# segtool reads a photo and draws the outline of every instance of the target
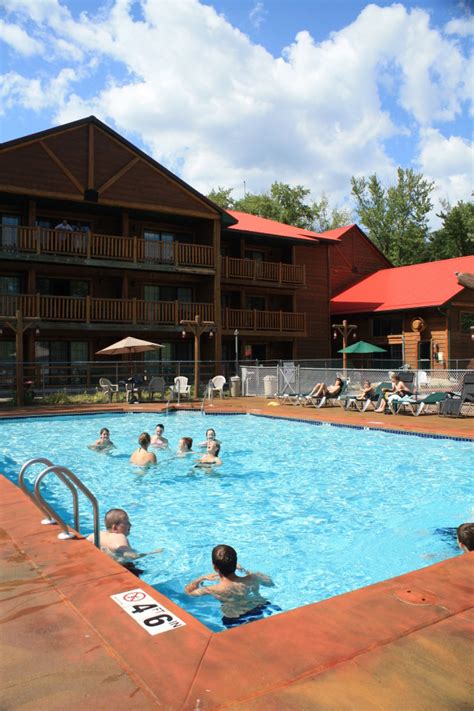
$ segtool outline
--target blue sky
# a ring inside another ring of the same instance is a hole
[[[232,187],[237,197],[242,194],[244,180],[248,191],[263,191],[276,180],[309,187],[315,200],[326,193],[332,205],[350,206],[350,176],[376,173],[387,185],[393,182],[397,166],[414,168],[436,183],[434,215],[441,199],[468,199],[472,188],[472,48],[473,20],[469,3],[446,0],[394,3],[382,1],[373,4],[351,0],[134,0],[0,0],[0,81],[1,140],[7,140],[94,113],[203,193],[216,186]]]

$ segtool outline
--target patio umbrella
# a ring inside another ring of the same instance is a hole
[[[110,356],[125,354],[141,353],[156,350],[164,347],[163,345],[131,337],[127,337],[97,352],[96,355],[112,355]]]
[[[386,350],[375,345],[362,341],[359,341],[338,351],[338,352],[342,353],[351,354],[365,354],[381,352],[386,352]]]

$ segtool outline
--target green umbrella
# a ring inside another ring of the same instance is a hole
[[[362,354],[366,354],[380,352],[386,352],[386,350],[375,345],[363,341],[359,341],[343,349],[341,349],[337,352],[351,354],[357,353]]]

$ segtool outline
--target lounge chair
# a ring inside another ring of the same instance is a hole
[[[102,392],[106,393],[108,402],[112,402],[113,392],[118,394],[119,390],[119,384],[114,384],[107,378],[103,377],[99,379],[99,385]]]
[[[398,398],[395,397],[389,401],[389,407],[393,414],[397,414],[404,410],[415,416],[418,416],[423,413],[426,413],[430,408],[439,414],[442,402],[446,399],[447,393],[443,391],[439,391],[430,393],[418,399],[417,394]]]
[[[456,416],[456,417],[469,414],[472,408],[474,408],[474,373],[467,373],[464,377],[461,393],[446,393],[446,397],[441,406],[440,414],[447,416]],[[463,412],[463,407],[466,410]]]
[[[175,395],[179,399],[182,397],[186,397],[190,400],[190,386],[188,383],[188,378],[184,376],[176,376],[174,379],[174,383],[170,390],[170,392],[172,399]]]
[[[310,400],[314,395],[316,389],[315,385],[310,392],[304,393],[285,393],[280,395],[276,395],[277,399],[283,404],[293,405],[294,406],[311,404]]]
[[[166,387],[164,378],[161,376],[153,376],[148,383],[144,384],[141,389],[142,393],[147,391],[150,395],[150,400],[154,400],[154,394],[156,393],[160,394],[160,399],[163,400],[165,395]]]
[[[338,406],[343,407],[347,397],[348,385],[347,381],[343,381],[341,389],[338,395],[325,395],[321,397],[309,396],[306,404],[311,405],[319,409],[326,406]]]
[[[219,375],[214,377],[209,381],[207,390],[207,394],[209,398],[215,394],[213,393],[218,393],[221,399],[223,396],[223,389],[226,383],[226,379],[223,375]]]
[[[343,407],[347,410],[352,409],[356,410],[360,412],[364,412],[369,409],[374,409],[382,396],[382,389],[385,388],[390,387],[390,383],[383,382],[374,387],[374,394],[368,398],[360,399],[356,398],[359,393],[353,393],[345,394]]]

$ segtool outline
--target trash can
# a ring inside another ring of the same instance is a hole
[[[241,381],[239,376],[232,376],[230,379],[231,382],[230,387],[230,391],[231,397],[240,397],[241,395]]]
[[[273,375],[264,376],[264,396],[267,398],[272,398],[275,396],[277,387],[277,377]]]

